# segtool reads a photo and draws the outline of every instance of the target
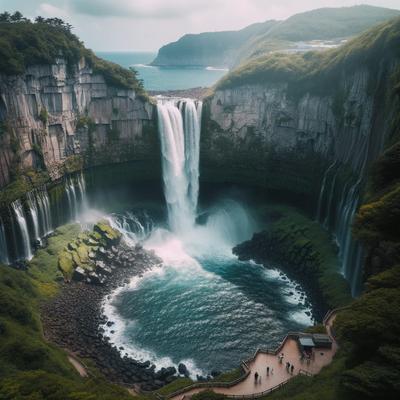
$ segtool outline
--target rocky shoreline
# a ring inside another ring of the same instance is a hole
[[[263,231],[255,234],[251,239],[238,245],[233,249],[233,253],[238,256],[241,261],[245,261],[254,260],[256,263],[264,265],[267,269],[271,267],[271,263],[276,263],[281,271],[288,276],[288,278],[299,283],[304,290],[310,303],[313,318],[317,321],[321,321],[328,310],[327,305],[319,286],[318,277],[319,279],[318,265],[320,262],[319,255],[314,251],[313,246],[309,243],[305,243],[299,247],[295,245],[294,237],[286,232],[275,232]]]
[[[100,284],[96,284],[74,280],[62,283],[59,294],[41,306],[41,314],[45,338],[81,358],[89,358],[107,379],[115,383],[130,387],[138,384],[142,390],[148,391],[157,389],[171,382],[177,378],[177,372],[174,367],[164,368],[156,372],[154,366],[148,362],[139,362],[132,359],[123,354],[123,348],[116,349],[110,342],[101,326],[105,324],[112,326],[114,321],[108,321],[103,314],[102,306],[104,298],[112,293],[115,289],[128,283],[132,277],[139,276],[153,268],[160,268],[162,261],[152,252],[145,250],[140,244],[132,248],[122,241],[111,249],[105,249],[102,255],[102,261],[110,268],[110,272],[106,280]]]

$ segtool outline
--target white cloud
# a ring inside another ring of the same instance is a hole
[[[238,29],[255,22],[260,22],[270,19],[284,19],[296,13],[322,7],[350,6],[363,3],[390,8],[400,8],[400,0],[241,0],[28,0],[0,0],[0,9],[11,11],[19,10],[28,17],[33,17],[37,15],[61,17],[74,26],[75,31],[88,46],[98,50],[111,50],[134,49],[140,50],[151,49],[155,50],[165,43],[176,40],[185,33],[196,33],[204,31],[212,31]]]

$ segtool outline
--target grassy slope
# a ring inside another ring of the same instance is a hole
[[[324,8],[297,14],[284,21],[267,21],[263,23],[252,25],[239,31],[214,32],[186,35],[176,42],[168,44],[160,49],[159,56],[166,56],[170,59],[187,57],[187,58],[203,56],[205,54],[215,57],[231,51],[232,60],[236,66],[249,59],[253,59],[269,52],[292,47],[295,42],[316,39],[329,39],[349,37],[356,35],[375,25],[400,14],[398,10],[363,5],[354,7],[336,8]]]
[[[342,8],[322,8],[294,15],[281,23],[273,27],[271,31],[265,34],[254,38],[246,44],[240,55],[239,60],[243,62],[247,59],[253,59],[266,54],[271,51],[290,48],[294,42],[303,41],[307,41],[315,39],[325,40],[329,39],[350,37],[358,34],[384,21],[399,15],[400,11],[377,7],[363,5],[359,6]]]
[[[344,74],[349,73],[361,65],[369,67],[373,72],[378,65],[377,60],[390,60],[400,56],[400,18],[395,18],[368,31],[339,48],[323,52],[309,52],[298,54],[286,54],[276,53],[253,60],[240,66],[221,79],[216,86],[216,90],[236,87],[249,84],[269,83],[279,81],[287,82],[296,90],[310,91],[333,90],[334,86],[323,84],[334,79],[340,79]]]
[[[106,383],[101,377],[95,377],[88,379],[82,379],[68,361],[65,353],[43,339],[39,313],[40,303],[56,293],[58,289],[57,281],[60,277],[57,267],[57,253],[61,249],[79,233],[80,229],[75,224],[58,229],[53,237],[49,241],[49,245],[46,249],[40,250],[32,261],[28,273],[20,271],[4,266],[0,266],[0,398],[6,400],[26,399],[33,400],[112,400],[117,399],[122,400],[131,398],[125,390]]]

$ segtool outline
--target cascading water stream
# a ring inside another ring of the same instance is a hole
[[[47,235],[52,232],[53,227],[52,223],[52,219],[50,203],[49,197],[47,192],[45,188],[39,194],[39,200],[42,206],[41,209],[44,217],[43,234]]]
[[[27,222],[24,213],[23,209],[22,204],[19,200],[15,200],[11,205],[13,211],[18,225],[21,236],[22,251],[20,257],[22,259],[26,259],[30,260],[32,257],[32,251],[29,234]]]
[[[322,183],[318,201],[317,214],[317,218],[316,216],[317,221],[321,223],[322,217],[322,211],[323,203],[327,181],[330,172],[336,165],[336,161],[329,166],[324,175],[324,177]]]
[[[73,210],[73,216],[74,220],[77,220],[78,218],[78,204],[77,197],[76,193],[75,186],[74,182],[72,178],[70,178],[69,183],[69,188],[72,200],[73,207],[72,212]]]
[[[0,262],[7,264],[9,263],[8,249],[7,242],[4,225],[2,220],[0,218]]]
[[[140,216],[136,215],[132,212],[127,212],[123,215],[114,214],[107,218],[113,228],[119,230],[122,234],[126,242],[130,244],[130,245],[134,245],[138,242],[147,239],[153,230],[154,226],[152,219],[148,216],[146,212],[140,214]]]
[[[82,213],[88,210],[88,206],[86,194],[86,185],[83,173],[82,173],[78,176],[77,181],[79,191],[80,201],[80,205],[81,213]]]
[[[341,270],[343,274],[349,282],[353,295],[356,295],[359,289],[361,278],[362,251],[360,245],[352,238],[351,225],[357,209],[359,201],[359,194],[361,179],[356,182],[349,180],[345,182],[342,188],[340,186],[339,177],[341,170],[341,166],[334,167],[339,164],[335,162],[328,167],[325,173],[320,192],[317,213],[317,220],[322,224],[324,228],[333,232],[339,248],[339,258],[341,262]],[[341,189],[342,193],[335,203],[334,198],[338,196],[339,189]]]
[[[68,177],[65,182],[65,192],[67,196],[68,204],[70,215],[71,220],[78,221],[80,215],[89,209],[86,194],[86,185],[83,173],[76,177],[77,178]]]
[[[37,192],[33,191],[27,194],[28,201],[30,214],[31,215],[35,241],[36,241],[40,240],[39,223],[37,200]]]
[[[159,130],[161,143],[164,191],[168,211],[169,228],[176,233],[183,233],[189,230],[194,226],[196,214],[199,185],[199,155],[201,110],[203,109],[199,101],[197,108],[194,101],[189,99],[181,100],[160,98],[157,105],[158,112]]]

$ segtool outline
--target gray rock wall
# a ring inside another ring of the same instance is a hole
[[[60,178],[65,171],[65,165],[68,158],[74,155],[80,155],[90,164],[97,164],[158,157],[154,152],[157,147],[156,129],[154,119],[154,105],[138,97],[133,90],[121,90],[106,84],[103,76],[94,74],[84,59],[70,71],[64,60],[60,58],[54,65],[32,66],[22,76],[8,76],[0,75],[0,121],[2,125],[0,133],[0,188],[8,184],[18,169],[36,169],[44,163],[45,167],[53,180]],[[92,122],[91,126],[82,123],[83,117]]]

